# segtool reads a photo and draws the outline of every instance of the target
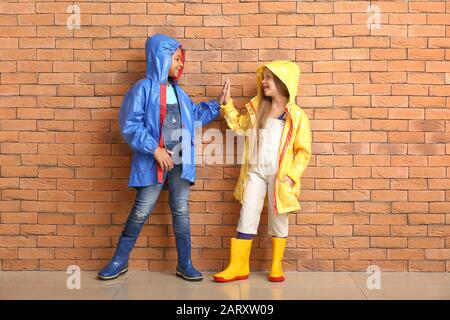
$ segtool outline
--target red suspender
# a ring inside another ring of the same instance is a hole
[[[163,137],[163,131],[162,133],[163,127],[163,123],[165,118],[166,112],[166,84],[160,84],[160,136],[159,147],[163,148],[164,144]],[[157,165],[157,175],[158,183],[163,183],[163,169],[158,163]]]

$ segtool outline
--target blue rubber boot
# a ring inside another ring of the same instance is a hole
[[[116,278],[128,271],[128,265],[129,255],[134,246],[136,239],[135,237],[124,236],[122,233],[117,246],[115,254],[112,259],[107,266],[102,269],[98,274],[98,278],[101,280],[111,280]]]
[[[176,270],[176,275],[188,281],[201,281],[203,278],[202,274],[197,270],[196,270],[192,264],[191,255],[191,247],[190,234],[179,234],[175,235],[176,239],[176,243],[178,256],[178,264]]]

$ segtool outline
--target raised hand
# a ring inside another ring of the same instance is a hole
[[[226,81],[227,82],[225,82],[221,91],[217,98],[218,103],[222,105],[223,104],[227,104],[230,99],[230,81],[228,77]]]
[[[231,98],[230,92],[231,84],[229,78],[227,78],[226,85],[227,85],[226,90],[225,100],[224,103],[227,104]]]

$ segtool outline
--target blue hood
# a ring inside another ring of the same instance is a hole
[[[145,46],[146,64],[146,77],[161,84],[166,84],[172,60],[172,56],[179,47],[182,51],[182,60],[184,65],[184,50],[178,41],[168,36],[161,34],[155,34],[147,39]],[[178,76],[176,80],[181,76],[183,69],[181,69]]]

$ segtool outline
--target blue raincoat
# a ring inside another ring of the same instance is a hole
[[[166,87],[173,54],[179,47],[182,51],[182,59],[184,67],[185,51],[179,42],[174,39],[162,34],[155,34],[147,39],[145,49],[147,66],[145,79],[140,80],[129,89],[125,96],[119,112],[119,124],[121,133],[126,142],[130,145],[132,151],[131,170],[128,183],[129,187],[136,187],[152,185],[162,182],[163,172],[154,158],[153,154],[158,146],[162,147],[164,143],[162,136],[162,124],[164,120],[166,108]],[[178,79],[173,79],[175,90],[180,108],[182,128],[181,138],[182,172],[181,178],[188,180],[192,185],[195,181],[195,127],[203,126],[211,122],[219,115],[220,106],[216,100],[194,104],[188,95],[176,84],[183,70],[179,70]]]

